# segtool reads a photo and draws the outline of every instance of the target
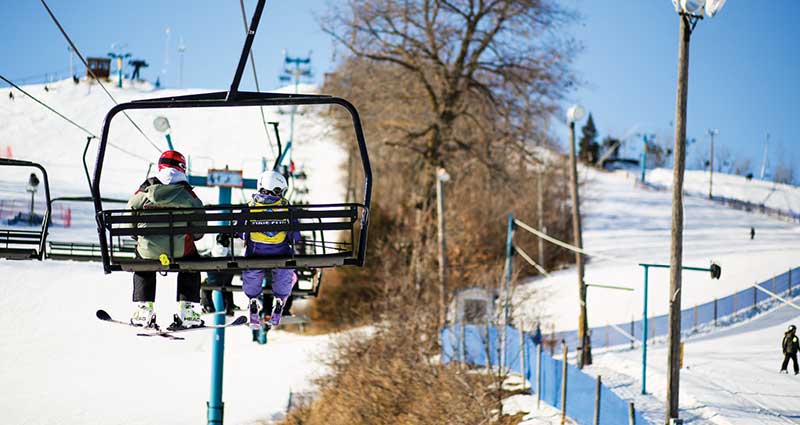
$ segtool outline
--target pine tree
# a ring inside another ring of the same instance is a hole
[[[592,114],[590,113],[586,123],[581,129],[582,135],[579,142],[579,154],[578,156],[581,161],[593,164],[597,161],[598,157],[599,145],[596,141],[597,137],[597,131],[593,119]]]

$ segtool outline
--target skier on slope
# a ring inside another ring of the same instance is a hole
[[[796,328],[794,325],[790,325],[784,336],[782,343],[782,347],[784,358],[780,372],[783,373],[788,373],[787,369],[790,358],[793,362],[793,366],[795,375],[799,373],[797,354],[800,348],[796,334]]]
[[[270,231],[266,232],[247,232],[239,235],[246,243],[245,257],[251,257],[290,256],[294,245],[299,239],[299,232],[293,231]],[[276,171],[266,171],[258,178],[257,193],[253,194],[253,199],[247,204],[251,207],[264,207],[251,209],[252,212],[271,211],[287,211],[284,207],[290,204],[284,197],[288,188],[287,182],[283,175]],[[284,308],[296,280],[296,276],[293,269],[283,268],[276,268],[271,270],[271,281],[274,298],[270,318],[267,323],[268,327],[279,326]],[[256,329],[262,328],[260,316],[262,307],[258,298],[262,293],[262,282],[265,276],[266,270],[262,269],[243,270],[242,276],[244,292],[250,300],[248,306],[251,328]],[[248,224],[273,224],[277,222],[252,221]]]
[[[186,178],[186,160],[182,154],[172,149],[162,153],[158,162],[158,172],[156,176],[148,178],[130,198],[126,210],[154,210],[166,208],[203,207],[202,203],[194,193]],[[136,257],[147,259],[159,259],[163,254],[170,258],[185,258],[198,256],[194,241],[200,239],[204,234],[186,235],[172,235],[172,245],[167,235],[150,235],[137,237]],[[203,326],[198,312],[194,310],[194,303],[200,303],[200,272],[182,272],[177,273],[177,297],[179,309],[171,328]],[[133,273],[133,300],[136,305],[130,324],[147,327],[155,325],[155,316],[153,306],[156,290],[156,271],[142,271]],[[167,227],[168,223],[162,224],[141,224],[140,227]]]

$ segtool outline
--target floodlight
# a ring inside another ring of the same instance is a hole
[[[437,178],[442,182],[447,182],[450,180],[450,176],[444,168],[439,168],[437,171]]]
[[[582,106],[578,105],[572,105],[567,111],[567,121],[570,123],[574,122],[579,121],[585,116],[585,110]]]
[[[676,12],[702,17],[704,14],[708,17],[713,17],[722,9],[726,2],[726,0],[671,0],[675,8]]]
[[[171,128],[169,122],[167,118],[163,116],[159,116],[154,119],[153,123],[154,127],[157,131],[162,132],[162,133],[167,131]]]

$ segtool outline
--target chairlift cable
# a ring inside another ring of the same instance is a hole
[[[81,130],[94,139],[100,139],[94,133],[70,119],[34,96],[29,93],[13,82],[1,75],[0,78],[11,86],[16,89],[42,106],[54,113],[74,126]],[[129,151],[114,144],[109,143],[109,145],[131,156],[144,161],[149,162],[148,159]]]
[[[45,0],[40,0],[51,18],[73,50],[84,65],[89,73],[113,102],[116,106],[119,104],[102,83],[96,76],[90,67],[82,54],[73,42],[47,4]],[[160,153],[163,150],[157,146],[142,130],[124,110],[123,113],[131,123],[153,147],[155,149]]]
[[[265,133],[267,137],[269,146],[272,154],[275,155],[274,147],[271,139],[269,135],[269,131],[266,120],[264,112],[263,105],[259,106],[261,116],[261,120],[264,127]],[[251,48],[249,55],[255,83],[257,93],[260,92],[259,82],[258,81],[256,68],[255,66],[254,55]],[[240,6],[242,14],[243,21],[245,33],[246,35],[249,30],[249,23],[248,23],[244,4],[244,0],[240,0]]]

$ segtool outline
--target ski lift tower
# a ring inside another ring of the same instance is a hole
[[[282,73],[279,77],[279,81],[283,83],[293,82],[294,86],[294,94],[298,94],[298,90],[301,79],[308,81],[313,77],[311,69],[311,52],[305,57],[292,57],[284,50],[284,66]],[[290,135],[284,153],[288,152],[291,163],[292,157],[292,146],[294,139],[294,120],[298,110],[298,106],[292,105],[288,112],[280,112],[290,114]],[[281,157],[278,166],[282,163],[283,157]]]

